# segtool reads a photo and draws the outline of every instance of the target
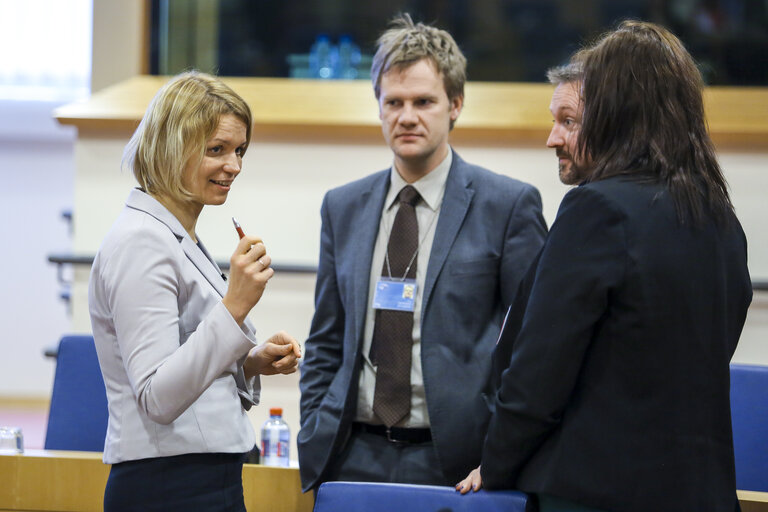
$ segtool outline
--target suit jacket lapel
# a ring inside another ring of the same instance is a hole
[[[454,243],[471,203],[474,194],[469,177],[466,171],[466,164],[454,151],[452,164],[447,178],[445,191],[436,228],[425,281],[425,286],[422,298],[422,325],[424,320],[423,314],[429,301],[437,279],[441,272],[449,252]]]
[[[354,210],[359,212],[357,227],[354,231],[354,235],[359,237],[359,242],[356,247],[356,252],[354,256],[354,288],[355,324],[357,335],[358,346],[362,345],[367,306],[373,254],[375,243],[379,228],[383,204],[389,185],[389,172],[382,172],[378,178],[373,183],[370,189],[359,197],[360,206]]]
[[[227,290],[227,286],[220,269],[201,242],[197,245],[184,230],[183,236],[180,241],[183,250],[188,258],[197,268],[200,272],[210,283],[217,292],[223,297]],[[233,376],[236,383],[239,397],[243,407],[247,412],[256,403],[253,399],[252,395],[247,386],[243,366],[248,354],[246,354],[239,359],[237,363],[237,371]],[[244,323],[253,334],[254,330],[247,318]]]
[[[197,268],[200,272],[219,294],[223,297],[226,292],[227,287],[220,269],[201,244],[199,246],[185,233],[180,242],[183,250],[188,258]]]
[[[142,211],[155,218],[168,227],[178,240],[184,253],[206,279],[221,296],[225,295],[227,287],[222,275],[221,271],[202,244],[198,246],[190,237],[177,218],[155,199],[139,189],[133,189],[126,202],[127,207]]]
[[[129,196],[126,206],[146,213],[166,225],[176,237],[180,244],[182,249],[187,257],[212,286],[222,297],[226,292],[227,286],[220,269],[203,245],[194,242],[175,216],[171,213],[158,201],[139,189],[134,189]],[[249,410],[255,403],[251,394],[248,390],[242,365],[247,355],[238,360],[237,371],[233,376],[235,380],[241,402],[245,410]],[[246,319],[246,326],[253,332],[253,328]]]

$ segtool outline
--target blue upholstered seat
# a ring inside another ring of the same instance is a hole
[[[50,406],[45,444],[45,449],[60,450],[103,451],[107,425],[108,413],[105,387],[98,361],[93,338],[91,335],[64,336],[59,343],[56,369]]]
[[[732,364],[730,369],[731,381],[731,407],[733,431],[737,488],[741,490],[768,492],[768,366]]]
[[[526,511],[527,496],[521,492],[511,491],[481,491],[464,495],[459,494],[451,487],[425,486],[421,485],[348,482],[326,482],[319,487],[315,502],[314,512],[363,511],[372,512],[438,512],[450,510],[452,512],[472,512],[476,511],[491,512],[522,512]]]

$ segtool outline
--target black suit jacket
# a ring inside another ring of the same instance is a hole
[[[532,186],[467,163],[454,153],[429,259],[421,308],[421,362],[432,436],[442,470],[449,481],[457,481],[478,464],[489,415],[480,395],[490,370],[491,354],[507,307],[513,301],[521,279],[541,247],[546,233],[538,191]],[[301,370],[301,429],[297,438],[302,483],[305,490],[319,484],[347,441],[355,412],[372,257],[383,205],[390,181],[390,170],[385,170],[328,192],[323,203],[320,259],[316,287],[316,308]]]
[[[523,320],[507,369],[502,376],[484,448],[481,473],[486,488],[515,487],[527,492],[546,493],[610,511],[732,511],[737,507],[729,400],[729,362],[738,342],[752,294],[746,259],[746,239],[735,216],[722,226],[707,218],[700,227],[680,226],[671,197],[664,186],[634,182],[626,178],[613,178],[580,186],[566,194],[539,259]]]

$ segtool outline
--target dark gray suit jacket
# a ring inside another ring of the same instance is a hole
[[[515,488],[528,492],[549,494],[605,510],[638,512],[694,510],[731,511],[737,508],[729,400],[729,362],[737,344],[751,299],[745,235],[734,215],[720,225],[706,215],[701,225],[679,224],[674,204],[665,186],[617,177],[580,186],[567,193],[539,258],[522,322],[509,324],[510,336],[502,335],[500,353],[511,354],[497,397],[483,452],[481,475],[486,488]]]
[[[429,261],[422,302],[421,352],[424,383],[433,439],[442,469],[448,480],[458,480],[478,463],[489,412],[480,395],[490,370],[491,356],[505,310],[513,300],[521,279],[543,243],[546,232],[539,192],[532,186],[466,163],[454,153]],[[322,208],[321,248],[316,289],[316,309],[301,371],[301,428],[297,439],[302,482],[305,490],[318,485],[348,439],[355,412],[373,250],[385,197],[389,186],[389,169],[327,192]]]

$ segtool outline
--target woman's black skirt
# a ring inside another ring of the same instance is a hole
[[[246,454],[216,454],[189,454],[129,461],[112,465],[105,491],[104,512],[193,510],[207,512],[245,512],[242,482],[242,467]]]

